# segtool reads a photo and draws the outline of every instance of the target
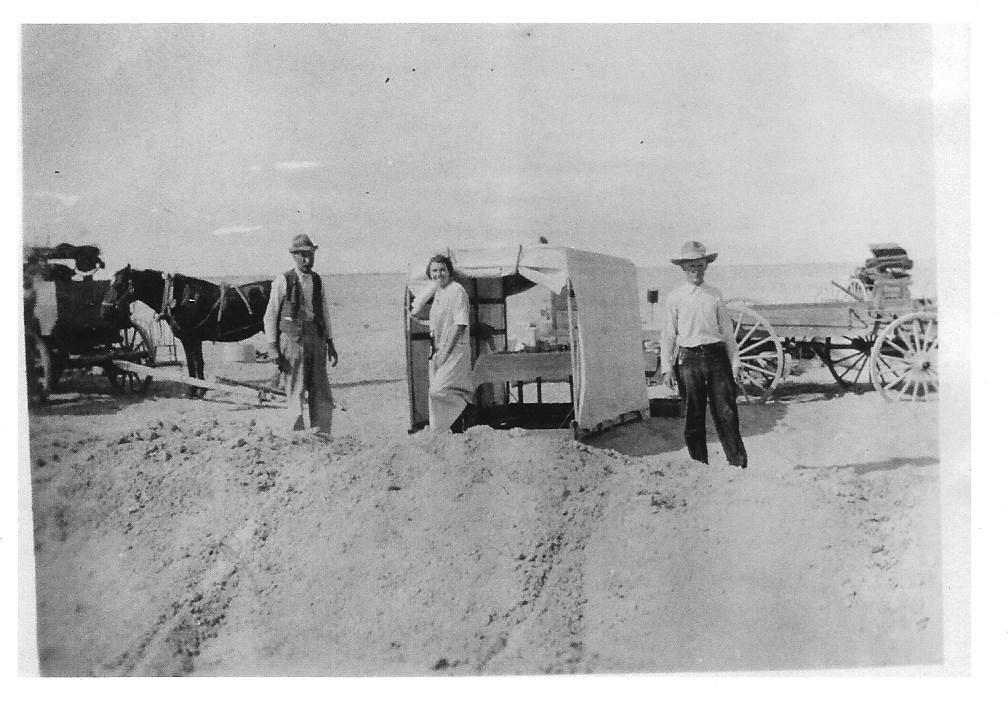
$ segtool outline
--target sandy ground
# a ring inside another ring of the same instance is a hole
[[[405,675],[791,669],[939,663],[942,658],[939,467],[936,403],[887,405],[876,393],[835,393],[835,386],[791,380],[777,402],[740,408],[751,466],[746,472],[727,467],[712,430],[711,466],[691,462],[682,443],[682,420],[658,418],[629,425],[577,444],[565,431],[494,431],[480,426],[458,436],[406,435],[406,384],[394,379],[365,380],[334,372],[337,409],[332,443],[285,433],[278,406],[241,403],[212,392],[205,401],[186,399],[180,386],[157,382],[146,398],[111,398],[89,379],[78,384],[81,396],[30,412],[40,666],[45,675]],[[250,366],[246,377],[269,368]]]

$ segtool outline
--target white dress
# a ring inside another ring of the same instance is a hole
[[[469,300],[464,288],[453,280],[447,287],[436,289],[430,314],[430,330],[434,348],[439,350],[447,346],[457,325],[466,325],[451,353],[439,367],[436,363],[436,354],[430,361],[429,405],[430,427],[432,431],[448,431],[468,404],[473,402],[474,386],[468,328],[469,322]]]

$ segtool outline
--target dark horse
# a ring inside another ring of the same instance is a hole
[[[118,311],[129,313],[129,304],[136,300],[143,302],[156,312],[159,318],[166,320],[184,348],[190,377],[204,379],[203,341],[234,342],[244,340],[263,330],[263,321],[272,283],[267,280],[233,286],[223,283],[219,284],[183,275],[165,273],[155,270],[134,270],[128,265],[116,272],[102,304],[102,317],[114,317]],[[202,395],[198,388],[192,388],[190,395]]]

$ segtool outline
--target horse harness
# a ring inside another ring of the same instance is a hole
[[[216,340],[221,340],[221,322],[227,303],[227,290],[233,289],[243,302],[250,316],[255,317],[248,299],[239,288],[222,282],[219,286],[219,296],[206,315],[200,322],[188,329],[193,332],[207,323],[213,316],[216,308]],[[164,280],[164,285],[161,310],[156,316],[157,320],[166,319],[174,332],[178,334],[185,334],[185,330],[183,330],[173,315],[172,310],[177,304],[174,294],[174,276],[170,273],[161,273]],[[188,300],[189,288],[188,284],[184,292],[183,301]],[[243,330],[252,325],[237,329]]]

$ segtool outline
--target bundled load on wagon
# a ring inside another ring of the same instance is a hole
[[[876,281],[882,278],[890,278],[901,279],[910,277],[910,271],[915,265],[904,248],[894,242],[884,244],[873,244],[869,246],[872,256],[864,261],[863,266],[857,268],[852,276],[860,282],[869,294],[874,288]]]

